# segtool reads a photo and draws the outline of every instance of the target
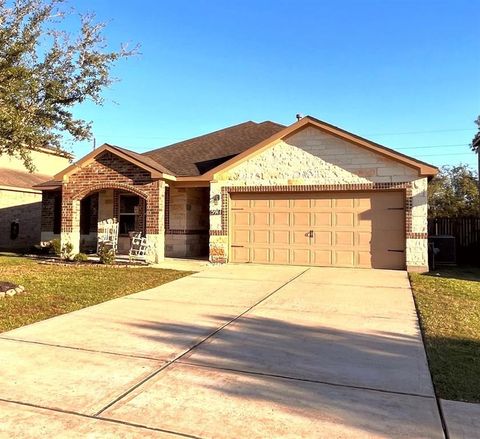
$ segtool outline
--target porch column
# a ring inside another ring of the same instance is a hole
[[[157,263],[164,260],[165,239],[164,220],[165,192],[165,182],[159,180],[146,202],[146,237],[152,248],[147,258],[148,262]]]
[[[71,243],[73,247],[72,254],[74,255],[80,252],[80,201],[72,198],[70,192],[65,184],[62,191],[62,210],[61,233],[60,238],[62,248],[66,243]]]

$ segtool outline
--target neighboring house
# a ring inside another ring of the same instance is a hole
[[[62,170],[71,163],[71,156],[66,153],[50,149],[41,148],[31,151],[31,157],[36,169],[32,174],[25,167],[22,160],[5,155],[0,155],[0,250],[27,250],[40,241],[42,192],[34,187]]]
[[[438,172],[435,167],[384,147],[314,118],[308,116],[287,127],[271,122],[248,122],[142,154],[106,143],[40,186],[43,190],[42,240],[61,235],[62,242],[71,242],[76,250],[94,245],[97,221],[116,217],[120,223],[120,251],[127,251],[129,246],[128,231],[142,231],[153,245],[152,260],[159,261],[165,256],[182,257],[209,257],[212,262],[241,262],[402,269],[421,271],[427,270],[427,180]]]

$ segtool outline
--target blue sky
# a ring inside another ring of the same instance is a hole
[[[473,121],[480,112],[480,39],[478,35],[479,0],[417,1],[372,0],[344,1],[214,1],[108,1],[78,0],[73,3],[81,11],[95,11],[99,20],[108,21],[106,36],[110,45],[115,48],[122,42],[140,43],[142,55],[120,62],[113,74],[122,79],[105,93],[108,102],[101,108],[86,104],[75,110],[76,115],[92,121],[97,145],[107,141],[141,152],[249,120],[257,121],[270,120],[285,124],[294,123],[296,113],[308,114],[380,143],[436,165],[467,163],[476,167],[476,156],[467,148],[476,130]],[[72,148],[78,158],[91,150],[91,144],[78,144]]]

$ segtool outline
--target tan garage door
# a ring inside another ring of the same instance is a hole
[[[231,248],[230,257],[232,262],[247,262],[281,264],[401,269],[405,266],[405,225],[404,194],[400,192],[349,192],[343,193],[314,192],[297,194],[285,193],[231,193],[231,210],[230,214],[231,234]]]

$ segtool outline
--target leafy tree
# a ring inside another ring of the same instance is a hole
[[[67,8],[63,0],[18,0],[12,1],[0,0],[0,153],[21,158],[29,170],[35,169],[29,155],[32,147],[52,147],[60,149],[65,136],[76,141],[91,139],[91,122],[73,117],[72,107],[87,100],[99,105],[103,103],[101,92],[115,80],[110,73],[112,67],[119,58],[127,57],[137,52],[137,48],[130,50],[124,45],[117,51],[108,50],[103,36],[104,24],[95,22],[92,14],[79,15],[80,21],[77,33],[73,34],[64,30]]]
[[[457,166],[446,166],[442,167],[438,175],[430,182],[428,190],[429,217],[433,218],[438,217],[451,217],[480,215],[480,198],[476,178],[476,172],[467,165],[462,164]]]
[[[477,176],[478,178],[478,187],[480,192],[480,114],[475,121],[476,124],[478,128],[478,130],[473,139],[472,138],[471,149],[477,154],[478,166],[477,170],[478,174]]]
[[[471,146],[472,150],[478,154],[480,154],[480,114],[475,121],[476,126],[477,124],[478,130],[474,137],[470,146]]]

